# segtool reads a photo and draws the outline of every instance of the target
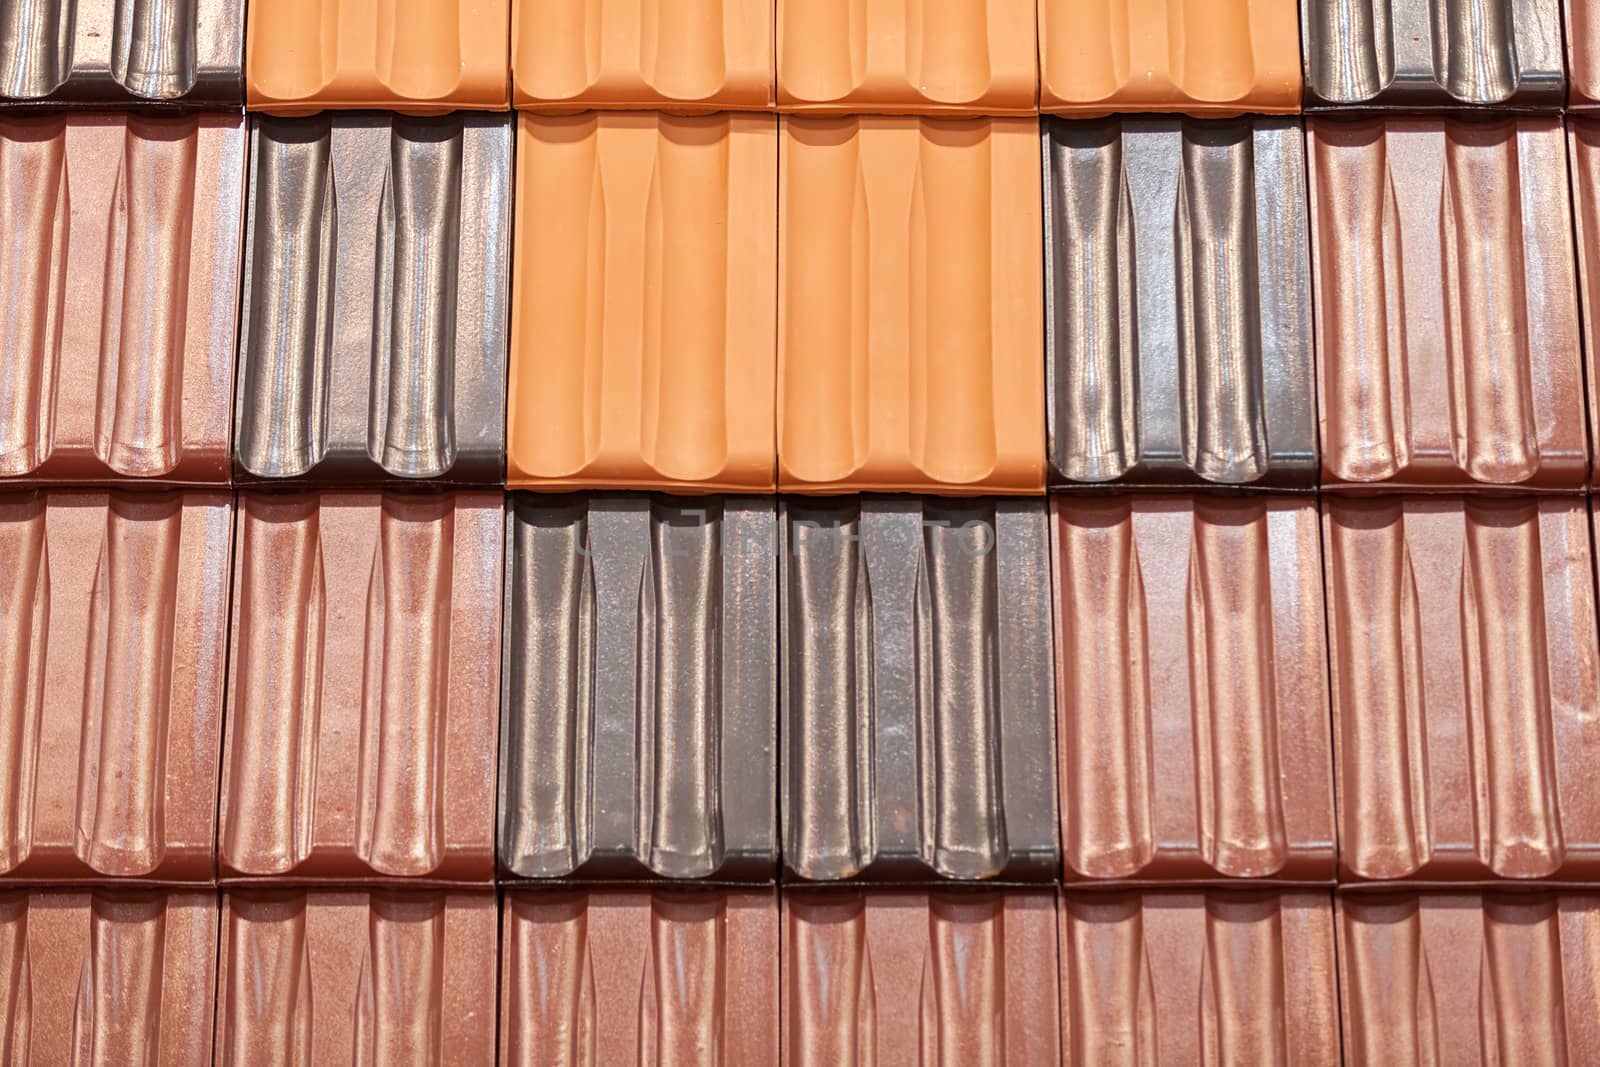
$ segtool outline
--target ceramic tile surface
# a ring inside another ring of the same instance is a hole
[[[305,115],[325,109],[380,108],[409,113],[439,113],[456,109],[503,110],[508,106],[510,82],[508,55],[510,31],[506,0],[258,0],[249,4],[245,59],[248,107],[254,111]]]
[[[1302,497],[1172,496],[1054,497],[1052,509],[1063,858],[1066,879],[1169,881],[1256,879],[1332,882],[1335,871],[1333,788],[1317,505]]]
[[[518,197],[507,483],[540,489],[658,488],[680,491],[760,491],[774,488],[777,124],[771,115],[682,116],[592,113],[573,117],[521,116],[518,138]]]
[[[1429,118],[1312,119],[1308,131],[1320,392],[1324,487],[1581,489],[1588,477],[1575,265],[1561,119],[1507,116],[1490,122]]]
[[[773,878],[776,864],[776,664],[777,617],[775,504],[771,498],[678,498],[637,494],[555,497],[514,494],[509,505],[499,856],[504,873],[514,878]]]
[[[1192,114],[1298,113],[1302,97],[1296,0],[1186,0],[1182,4],[1159,0],[1038,0],[1041,71],[1041,109],[1048,113],[1097,114],[1143,112],[1184,112]]]
[[[1580,320],[1585,347],[1584,359],[1589,415],[1589,448],[1591,483],[1600,457],[1600,357],[1596,350],[1596,338],[1600,336],[1600,117],[1573,115],[1567,119],[1572,201],[1576,223]]]
[[[225,492],[53,491],[0,494],[0,800],[0,873],[7,878],[60,883],[117,879],[207,883],[214,877],[217,765],[223,710],[232,503]]]
[[[1323,506],[1340,830],[1341,880],[1445,882],[1600,879],[1600,795],[1592,788],[1589,769],[1600,754],[1600,670],[1588,513],[1582,499],[1551,497],[1471,498],[1389,496],[1371,499],[1327,498]]]
[[[777,0],[777,86],[779,107],[786,111],[925,113],[1030,114],[1036,111],[1038,87],[1035,8],[1032,0]]]
[[[1040,493],[1044,485],[1043,360],[1039,126],[1033,119],[811,118],[784,116],[781,137],[778,414],[779,489],[786,492],[912,491],[957,494]]]
[[[417,879],[488,882],[492,877],[503,515],[499,493],[417,494],[328,492],[288,494],[244,493],[239,497],[228,728],[223,756],[219,859],[224,878],[294,880]]]
[[[238,109],[243,97],[241,61],[245,3],[239,0],[18,0],[0,9],[0,105],[89,106],[175,105]]]
[[[0,479],[43,481],[226,483],[240,251],[245,137],[242,116],[151,117],[133,114],[75,113],[0,117],[0,238],[8,252],[0,262],[0,336],[5,337],[5,358],[0,361]]]
[[[453,115],[435,119],[370,114],[255,119],[237,405],[237,470],[240,481],[379,484],[405,482],[499,483],[503,479],[505,375],[511,199],[511,129],[509,116]]]
[[[903,881],[1054,878],[1057,865],[1047,520],[1043,501],[854,497],[827,499],[787,498],[783,505],[783,857],[789,876],[814,882],[861,878]]]
[[[1198,120],[1172,117],[1095,120],[1044,119],[1049,444],[1051,485],[1146,484],[1314,487],[1316,474],[1315,406],[1304,151],[1299,119]]]

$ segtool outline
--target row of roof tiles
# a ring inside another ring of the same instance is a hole
[[[990,113],[1179,111],[1199,114],[1297,112],[1306,106],[1556,106],[1600,103],[1600,28],[1587,0],[1567,0],[1565,64],[1559,0],[1511,0],[1486,7],[1471,0],[1304,0],[1199,0],[1179,5],[1137,0],[732,0],[663,12],[646,0],[260,0],[246,7],[244,0],[42,0],[9,6],[0,23],[0,97],[9,102],[63,104],[146,102],[238,106],[290,114],[333,108],[456,109],[688,108]]]
[[[411,481],[545,489],[637,488],[691,491],[1030,493],[1071,485],[1583,489],[1600,450],[1586,429],[1581,327],[1600,307],[1600,120],[1527,116],[1484,122],[1442,118],[1258,119],[962,120],[613,113],[525,117],[512,118],[459,113],[441,118],[358,115],[252,119],[248,188],[244,120],[218,115],[166,119],[98,114],[0,119],[0,283],[12,295],[0,313],[9,358],[0,369],[0,479],[13,482],[376,484]]]
[[[593,1063],[883,1064],[978,1063],[999,1065],[1240,1062],[1299,1066],[1501,1062],[1584,1063],[1600,1057],[1596,967],[1600,960],[1600,896],[1583,893],[1384,893],[1157,891],[1103,893],[770,890],[704,892],[636,889],[439,892],[232,890],[157,892],[44,890],[0,892],[0,997],[9,1009],[0,1048],[15,1065],[59,1063],[64,1049],[80,1064],[440,1063],[514,1065]]]
[[[572,496],[327,491],[299,494],[58,490],[0,495],[0,877],[15,881],[289,882],[698,879],[795,880],[1166,882],[1570,882],[1600,879],[1600,797],[1586,785],[1600,753],[1600,665],[1589,507],[1571,497],[1325,497],[1143,495],[985,499]]]

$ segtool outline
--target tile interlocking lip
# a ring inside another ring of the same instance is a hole
[[[131,879],[161,882],[210,882],[214,876],[217,764],[223,705],[230,552],[230,497],[223,492],[111,492],[56,490],[0,494],[0,826],[0,871],[7,879],[63,883]]]
[[[1564,88],[1560,0],[1501,0],[1487,5],[1468,0],[1309,0],[1300,7],[1304,45],[1307,108],[1560,108]]]
[[[1589,477],[1571,216],[1562,119],[1524,116],[1484,122],[1435,118],[1310,119],[1308,127],[1323,488],[1579,490]]]
[[[1035,0],[816,0],[777,0],[777,106],[786,111],[930,113],[1034,114],[1037,109],[1038,74]]]
[[[518,137],[518,200],[507,480],[512,487],[561,490],[614,488],[733,492],[770,491],[774,486],[777,125],[773,116],[739,114],[689,117],[633,113],[592,113],[571,117],[521,116]]]
[[[0,8],[0,105],[87,106],[167,105],[238,108],[243,100],[242,58],[244,0],[15,0]]]
[[[904,881],[1054,878],[1057,868],[1048,534],[1044,501],[856,498],[791,498],[783,501],[783,856],[788,877],[815,882],[859,878]]]
[[[1185,112],[1193,114],[1298,113],[1301,107],[1301,77],[1296,0],[1038,0],[1042,111],[1049,113],[1103,114],[1141,112]]]
[[[9,296],[0,309],[6,352],[0,363],[0,481],[227,483],[229,416],[238,294],[245,138],[241,115],[152,116],[86,113],[0,117],[0,239],[9,251],[0,267],[0,285]]]
[[[510,117],[461,114],[430,118],[367,114],[254,119],[237,409],[236,475],[241,482],[376,484],[403,482],[500,483],[504,464],[504,384],[508,307],[511,139]]]
[[[1598,647],[1588,509],[1579,497],[1325,497],[1324,528],[1338,796],[1341,881],[1485,882],[1499,880],[1593,880],[1600,877],[1600,796],[1589,786],[1600,749],[1600,651]]]
[[[1343,1006],[1344,1062],[1355,1067],[1397,1064],[1508,1063],[1574,1064],[1600,1061],[1600,1025],[1592,1006],[1600,996],[1594,961],[1600,953],[1600,897],[1586,893],[1522,893],[1349,894],[1337,899],[1341,1000]]]
[[[1600,116],[1573,114],[1567,118],[1572,197],[1576,224],[1581,324],[1585,347],[1586,380],[1589,409],[1589,445],[1591,484],[1600,479],[1600,423],[1600,321]]]
[[[1338,1063],[1340,1054],[1333,904],[1328,893],[1214,890],[1202,892],[1122,892],[1065,894],[1060,903],[1064,1049],[1070,1067],[1117,1063],[1271,1063],[1308,1067]]]
[[[917,1064],[982,1064],[1009,1067],[1059,1064],[1060,1043],[1055,900],[1051,891],[937,891],[832,889],[784,890],[782,965],[783,979],[782,1062],[800,1067],[871,1063],[886,1067],[910,1067]]]
[[[508,57],[510,26],[507,0],[253,0],[248,5],[247,41],[245,50],[246,102],[249,110],[302,116],[326,109],[381,109],[403,113],[435,114],[458,109],[502,111],[508,107],[510,80]]]
[[[0,891],[0,1003],[6,1007],[5,1026],[0,1035],[0,1060],[16,1067],[74,1064],[159,1064],[163,1067],[210,1067],[218,932],[218,904],[213,892],[49,889]]]
[[[1067,880],[1186,881],[1253,879],[1333,882],[1335,871],[1332,764],[1318,512],[1310,499],[1279,497],[1136,496],[1052,498],[1052,515],[1063,855]]]
[[[775,504],[771,498],[616,495],[557,497],[515,494],[509,499],[499,855],[503,872],[513,878],[772,879],[776,868],[776,666],[777,617]]]
[[[1600,19],[1591,8],[1590,0],[1566,0],[1561,6],[1565,19],[1567,50],[1566,56],[1569,78],[1567,102],[1571,109],[1586,110],[1600,107]]]
[[[224,880],[291,880],[488,882],[492,880],[503,513],[498,492],[410,493],[319,492],[239,495],[229,707],[222,773],[218,862]]]
[[[779,484],[784,493],[831,493],[881,490],[969,495],[1043,493],[1045,460],[1039,120],[784,116],[781,121],[778,420]]]
[[[495,1063],[497,907],[495,893],[410,890],[234,889],[224,894],[217,992],[216,1062],[231,1065],[278,1064],[491,1064]]]
[[[776,1064],[779,1006],[779,914],[776,893],[770,889],[745,891],[540,889],[508,891],[503,904],[500,1021],[500,1062],[514,1067],[563,1064]]]
[[[633,108],[669,108],[675,111],[696,110],[769,109],[773,101],[773,0],[722,0],[714,4],[662,5],[651,0],[514,0],[512,7],[511,56],[514,106],[520,109],[559,110]]]
[[[1210,484],[1313,488],[1316,477],[1315,408],[1304,153],[1299,119],[1194,120],[1174,117],[1103,120],[1044,120],[1049,452],[1051,485],[1101,484],[1192,485]]]

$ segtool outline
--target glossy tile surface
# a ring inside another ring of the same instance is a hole
[[[244,15],[244,0],[15,0],[0,11],[0,100],[7,104],[76,105],[113,105],[177,104],[187,106],[238,108],[243,98],[241,55]]]
[[[777,127],[772,115],[588,114],[569,117],[522,116],[519,124],[516,280],[510,384],[509,485],[542,489],[653,488],[711,491],[762,491],[774,487],[774,425]]]
[[[1300,110],[1301,76],[1296,0],[1104,0],[1038,0],[1041,71],[1041,109],[1048,113],[1097,114],[1143,112],[1183,112],[1191,114],[1296,113]]]
[[[435,119],[370,114],[291,119],[257,117],[253,122],[251,192],[237,409],[237,472],[242,481],[381,484],[408,481],[499,483],[504,473],[504,403],[511,198],[510,117],[459,114]]]
[[[489,1067],[495,1063],[496,937],[497,919],[495,894],[416,890],[328,891],[234,889],[223,896],[215,1063],[233,1066],[290,1064],[345,1065],[390,1064],[453,1064]]]
[[[5,355],[0,362],[0,479],[225,483],[228,478],[229,417],[237,307],[245,141],[242,116],[147,117],[131,114],[89,113],[0,118],[0,238],[8,252],[0,262],[0,329]]]
[[[1034,0],[788,0],[777,0],[778,105],[785,110],[848,112],[1030,114],[1036,110],[1038,82]]]
[[[201,882],[213,879],[217,769],[223,702],[231,505],[227,493],[57,491],[0,494],[0,827],[0,872],[9,878],[56,882],[120,879]]]
[[[957,494],[1040,493],[1044,485],[1043,365],[1039,126],[1033,119],[804,118],[784,116],[781,138],[778,422],[779,484],[784,492],[929,491]]]
[[[1586,894],[1424,894],[1360,893],[1339,897],[1340,996],[1343,1004],[1344,1062],[1354,1067],[1445,1063],[1588,1063],[1600,1058],[1600,1022],[1591,1008],[1600,991],[1593,964],[1600,949],[1600,897]]]
[[[246,55],[247,104],[250,110],[286,114],[310,114],[324,109],[377,108],[410,113],[439,113],[456,109],[504,110],[509,101],[509,22],[506,0],[258,0],[249,4]]]
[[[1044,501],[854,497],[819,500],[789,498],[783,502],[783,858],[789,875],[818,882],[861,877],[901,881],[1053,878],[1057,865],[1047,520]]]
[[[1013,1067],[1060,1063],[1055,906],[1052,892],[869,891],[830,889],[783,892],[783,1009],[782,1062],[800,1067],[871,1063],[883,1067],[912,1067],[924,1064],[984,1064]]]
[[[1566,60],[1569,79],[1567,103],[1573,109],[1587,109],[1600,106],[1600,10],[1593,9],[1590,0],[1564,0],[1561,6],[1565,19]]]
[[[662,5],[652,0],[512,0],[511,57],[514,106],[522,109],[555,110],[646,108],[708,111],[769,108],[773,100],[773,0],[728,0]]]
[[[1307,0],[1301,7],[1308,107],[1491,108],[1559,108],[1563,99],[1563,74],[1561,6],[1558,0],[1505,0],[1491,5],[1465,0],[1354,0]],[[1575,28],[1584,21],[1574,14]]]
[[[1580,300],[1580,318],[1585,347],[1584,361],[1589,409],[1589,449],[1591,481],[1600,463],[1600,353],[1595,340],[1600,337],[1600,117],[1573,115],[1567,119],[1572,201],[1575,213]]]
[[[770,889],[753,891],[561,890],[508,892],[503,907],[499,1063],[512,1067],[565,1064],[774,1064],[778,1062],[779,913],[776,893]]]
[[[1589,785],[1600,748],[1600,651],[1597,647],[1592,556],[1587,510],[1581,498],[1388,497],[1374,499],[1328,498],[1323,504],[1340,828],[1341,881],[1406,879],[1441,882],[1523,879],[1591,880],[1600,877],[1600,797]]]
[[[211,1064],[218,925],[217,899],[212,892],[127,890],[77,891],[54,889],[42,891],[9,890],[0,894],[0,1001],[6,1008],[5,1029],[0,1035],[0,1056],[11,1067],[47,1067],[67,1063],[92,1067],[133,1064],[166,1067],[207,1067]]]
[[[1432,489],[1494,487],[1576,490],[1588,475],[1572,230],[1560,118],[1504,118],[1490,122],[1405,118],[1345,122],[1320,118],[1308,121],[1324,485]]]
[[[498,492],[443,494],[326,493],[241,494],[238,507],[229,711],[222,775],[219,859],[223,878],[310,880],[418,879],[487,882],[492,879],[503,514]]]
[[[1062,839],[1066,879],[1174,881],[1246,878],[1332,882],[1335,863],[1331,748],[1317,507],[1304,497],[1177,496],[1055,497],[1051,503]]]
[[[772,498],[611,496],[555,497],[515,494],[509,501],[499,856],[504,873],[517,878],[772,878],[776,862],[776,529]]]
[[[1049,448],[1051,485],[1093,484],[1315,486],[1316,454],[1308,231],[1301,123],[1296,119],[1197,120],[1173,117],[1098,120],[1044,119]]]
[[[1065,893],[1060,904],[1064,1047],[1069,1065],[1182,1063],[1277,1064],[1314,1067],[1340,1062],[1332,902],[1328,893],[1211,892]]]

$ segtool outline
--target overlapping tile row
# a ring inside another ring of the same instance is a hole
[[[1044,122],[1048,370],[1049,479],[1053,486],[1125,484],[1315,487],[1316,468],[1308,234],[1303,146],[1299,119],[1210,120],[1137,118],[1092,121],[1049,119]]]
[[[0,13],[0,107],[35,105],[52,107],[161,105],[238,110],[243,100],[242,55],[245,0],[37,0],[8,3]]]
[[[235,474],[241,483],[501,483],[504,476],[505,377],[510,247],[512,131],[509,116],[412,117],[367,113],[294,118],[254,117],[236,417]]]
[[[682,498],[617,495],[553,497],[513,493],[507,507],[507,574],[499,858],[507,879],[586,878],[772,880],[777,864],[776,770],[777,600],[775,504],[771,497]]]
[[[783,502],[782,792],[783,856],[787,877],[802,880],[1052,879],[1056,870],[1048,540],[1044,502],[995,499],[948,501],[859,497],[822,499],[788,498]]]
[[[7,353],[0,365],[0,482],[104,482],[227,483],[243,189],[244,125],[239,115],[153,117],[105,112],[0,117],[0,238],[8,250],[0,264],[0,327]]]
[[[1303,497],[1172,496],[1054,497],[1051,504],[1063,865],[1066,880],[1174,882],[1246,879],[1332,883],[1335,872],[1333,792],[1317,509]]]

